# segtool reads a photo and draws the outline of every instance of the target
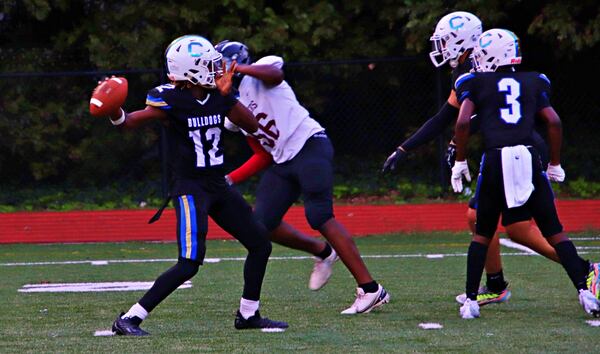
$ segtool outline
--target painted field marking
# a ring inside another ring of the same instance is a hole
[[[97,292],[120,291],[130,291],[147,290],[151,288],[154,282],[143,282],[135,281],[133,282],[102,282],[94,283],[90,282],[80,283],[60,283],[38,284],[27,284],[18,289],[18,292],[27,293],[52,292],[52,293],[61,292]],[[191,281],[185,281],[178,289],[192,288]]]
[[[426,330],[437,329],[442,329],[443,327],[444,326],[439,323],[433,323],[427,322],[429,323],[421,323],[420,322],[419,327]]]
[[[165,259],[138,259],[98,260],[92,261],[88,260],[82,261],[56,261],[34,262],[22,262],[0,263],[0,266],[34,266],[57,265],[69,265],[92,264],[92,262],[107,262],[108,264],[131,263],[161,263],[168,262],[173,263],[178,261],[174,258],[169,258]],[[466,257],[467,253],[428,254],[418,253],[416,254],[400,254],[360,255],[365,259],[379,259],[402,258],[433,258],[456,257]],[[276,256],[268,258],[270,261],[277,260],[313,260],[314,256]],[[224,257],[222,258],[206,258],[204,263],[217,263],[223,261],[245,261],[246,257]],[[502,256],[538,256],[538,254],[532,251],[532,253],[524,252],[511,252],[501,253]],[[595,250],[600,248],[584,247],[577,247],[578,250],[591,249]],[[583,251],[578,254],[588,254],[589,252]]]
[[[113,336],[116,334],[111,330],[98,330],[94,332],[94,336]]]
[[[261,332],[270,333],[278,333],[283,332],[286,330],[283,328],[263,328],[262,327]]]
[[[527,247],[512,241],[512,240],[504,238],[500,238],[499,243],[500,241],[500,244],[506,247],[520,250],[529,254],[539,255],[539,254]]]
[[[600,320],[586,320],[586,323],[591,326],[594,327],[600,327]]]

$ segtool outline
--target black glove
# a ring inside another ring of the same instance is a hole
[[[450,140],[449,146],[448,144],[447,150],[445,155],[445,159],[449,168],[452,169],[455,163],[456,157],[456,146],[454,142]]]
[[[395,170],[398,163],[406,159],[407,152],[402,149],[399,146],[386,160],[384,164],[382,169],[382,173],[390,172]]]

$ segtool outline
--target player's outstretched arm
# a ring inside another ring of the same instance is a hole
[[[226,176],[227,181],[231,184],[236,184],[244,181],[261,171],[270,165],[273,161],[272,155],[265,150],[257,139],[247,136],[246,138],[249,145],[252,149],[254,153],[247,161]]]
[[[149,121],[158,119],[159,120],[167,120],[167,114],[163,111],[155,107],[147,106],[144,110],[140,110],[128,113],[121,108],[109,117],[113,125],[121,126],[127,128],[136,128],[144,124]]]
[[[250,134],[254,133],[258,130],[259,126],[257,121],[253,114],[242,104],[238,101],[231,109],[228,113],[227,116],[234,124],[245,131]]]
[[[237,64],[236,72],[254,77],[262,81],[266,84],[271,86],[275,86],[280,84],[284,79],[284,75],[283,70],[274,65],[249,65]]]

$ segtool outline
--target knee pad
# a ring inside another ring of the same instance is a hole
[[[190,279],[197,274],[200,264],[199,262],[184,258],[180,258],[175,266],[176,271],[180,276],[186,280]]]
[[[331,204],[327,202],[323,203],[305,205],[305,215],[308,222],[312,229],[316,230],[320,229],[323,224],[329,220],[334,217],[334,215]]]

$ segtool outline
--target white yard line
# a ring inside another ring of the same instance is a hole
[[[500,238],[499,243],[503,246],[510,248],[516,249],[533,255],[539,255],[539,254],[527,247],[512,241],[512,240],[504,238]]]
[[[172,263],[178,260],[174,258],[169,258],[165,259],[126,259],[104,260],[59,261],[29,262],[0,263],[0,266],[34,266],[57,265],[75,265],[79,264],[102,265],[124,263],[148,263],[167,262]],[[375,259],[388,258],[420,258],[435,259],[447,257],[466,257],[467,253],[430,254],[424,253],[418,253],[416,254],[391,254],[369,255],[362,255],[362,258],[371,258]],[[245,261],[245,257],[225,257],[223,258],[206,258],[204,263],[217,263],[223,261]],[[275,257],[270,257],[270,260],[303,260],[312,259],[315,257],[309,256],[277,256]],[[503,256],[523,256],[538,255],[534,253],[515,252],[513,253],[502,253]]]

